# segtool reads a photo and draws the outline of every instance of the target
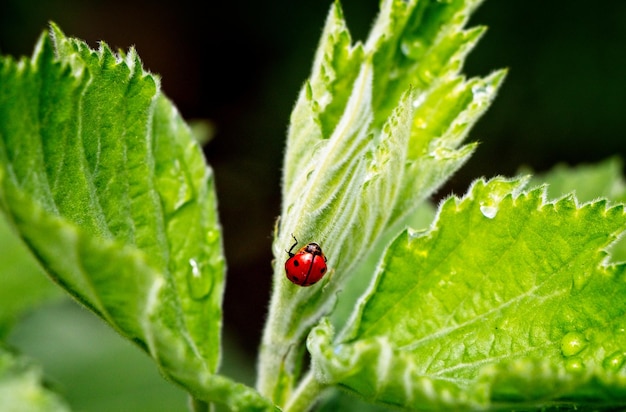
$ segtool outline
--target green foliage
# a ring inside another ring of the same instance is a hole
[[[559,164],[547,173],[534,175],[532,182],[536,184],[545,183],[547,187],[548,198],[555,199],[568,194],[574,194],[579,202],[588,202],[602,198],[606,198],[614,202],[626,203],[626,183],[623,176],[623,162],[618,157],[612,157],[596,164],[581,164],[574,167],[570,167],[564,164]],[[619,240],[611,245],[610,250],[611,254],[610,258],[614,262],[626,262],[626,239],[622,236]]]
[[[205,401],[218,400],[236,404],[247,393],[263,405],[261,398],[237,384],[214,375],[220,359],[221,308],[224,280],[224,266],[212,173],[190,131],[169,101],[159,92],[158,79],[143,70],[135,52],[116,55],[104,45],[97,51],[90,50],[84,42],[68,38],[54,25],[49,36],[42,36],[31,60],[3,58],[0,64],[0,201],[5,215],[54,280],[118,331],[152,356],[165,376],[182,385],[194,396]]]
[[[4,347],[0,346],[0,398],[2,411],[7,412],[65,412],[70,410],[63,400],[56,394],[45,387],[42,381],[42,373],[40,369],[29,360],[23,357],[14,354],[10,352]]]
[[[523,181],[495,179],[489,182],[477,181],[463,199],[451,197],[441,205],[435,226],[427,231],[402,233],[389,247],[368,293],[364,295],[349,330],[334,343],[329,323],[321,323],[310,337],[309,344],[317,375],[326,382],[345,386],[372,400],[417,409],[473,409],[494,406],[512,408],[537,401],[547,405],[603,399],[608,403],[625,396],[626,388],[625,376],[616,373],[623,364],[625,346],[623,322],[626,315],[624,266],[603,266],[603,249],[623,230],[626,220],[622,205],[608,209],[605,200],[578,206],[573,198],[565,197],[553,203],[546,203],[544,188],[520,192]]]
[[[152,412],[157,410],[176,411],[186,411],[187,393],[161,377],[154,362],[129,341],[120,338],[119,334],[91,313],[70,300],[46,304],[31,312],[14,326],[7,343],[38,363],[45,373],[46,380],[53,384],[50,388],[63,397],[72,409],[77,411],[104,412],[127,410],[135,412]]]
[[[357,295],[348,288],[351,275],[358,272],[361,280],[353,284],[358,287],[368,282],[374,272],[372,265],[359,270],[362,261],[376,262],[386,243],[402,229],[433,192],[466,161],[475,148],[475,144],[461,145],[469,129],[488,107],[504,77],[504,70],[482,78],[466,79],[459,73],[465,56],[477,42],[483,29],[464,29],[470,13],[478,5],[476,1],[422,2],[389,1],[381,2],[381,10],[366,41],[353,44],[338,2],[331,7],[309,79],[304,84],[292,114],[285,157],[282,213],[274,243],[274,286],[269,316],[262,342],[258,389],[279,404],[287,402],[300,370],[305,339],[312,326],[341,299]],[[292,233],[304,243],[312,241],[322,244],[332,271],[322,282],[309,288],[298,288],[285,279],[283,264]]]
[[[476,180],[465,196],[445,199],[435,212],[427,199],[470,157],[477,145],[464,142],[470,129],[491,104],[506,74],[501,70],[481,78],[466,79],[460,72],[466,55],[476,44],[485,28],[464,28],[479,0],[415,1],[385,0],[365,42],[353,42],[338,1],[330,9],[310,75],[302,87],[292,113],[284,162],[282,211],[273,242],[274,262],[273,291],[259,355],[257,390],[217,374],[221,356],[222,299],[225,267],[212,170],[207,166],[194,135],[159,88],[159,78],[143,70],[135,51],[113,53],[104,43],[95,51],[79,40],[68,38],[55,25],[40,39],[32,59],[0,58],[0,207],[7,221],[52,280],[152,358],[164,376],[190,393],[192,409],[203,410],[212,402],[234,410],[309,410],[317,401],[322,411],[351,404],[338,388],[355,395],[372,411],[391,406],[417,410],[535,409],[588,406],[609,407],[626,405],[625,265],[617,264],[622,248],[616,241],[626,225],[621,164],[616,160],[581,169],[559,169],[539,178]],[[20,256],[2,272],[5,298],[0,315],[1,337],[22,311],[48,297],[48,284],[38,286],[32,261]],[[287,281],[283,265],[294,234],[303,245],[311,240],[321,244],[328,258],[329,273],[315,285],[302,288]],[[21,385],[26,368],[4,368],[7,385]],[[4,365],[20,365],[14,356],[2,353]]]
[[[545,174],[536,174],[530,183],[547,185],[547,194],[550,199],[555,199],[572,192],[580,202],[587,202],[602,198],[606,198],[616,202],[626,202],[626,184],[622,175],[623,164],[619,158],[613,157],[597,164],[582,164],[572,168],[561,163]]]

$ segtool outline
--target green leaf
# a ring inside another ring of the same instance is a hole
[[[573,192],[579,201],[591,201],[600,198],[606,198],[614,202],[626,202],[626,183],[622,174],[623,168],[623,161],[618,157],[612,157],[595,164],[584,164],[573,166],[562,164],[557,165],[546,173],[535,175],[530,184],[546,184],[548,197],[555,199]],[[626,262],[626,238],[622,237],[610,247],[611,260],[615,262]]]
[[[368,403],[353,394],[351,394],[339,389],[329,390],[324,394],[320,403],[315,412],[353,411],[366,412],[380,412],[397,411],[397,409],[374,404]]]
[[[304,84],[292,113],[284,162],[282,211],[273,246],[274,260],[274,286],[268,322],[264,331],[257,388],[278,404],[286,403],[300,371],[305,336],[324,314],[331,312],[336,300],[353,296],[350,277],[357,273],[365,279],[357,284],[366,284],[373,275],[373,264],[364,269],[363,262],[376,262],[387,241],[403,229],[428,197],[467,160],[476,144],[462,144],[470,128],[487,109],[504,78],[504,70],[482,78],[466,79],[459,73],[464,59],[484,30],[463,28],[478,1],[416,1],[386,0],[381,3],[381,10],[366,41],[353,44],[338,1],[331,7],[318,48],[310,77]],[[317,284],[306,289],[289,283],[284,274],[285,249],[292,245],[292,233],[299,241],[301,246],[309,242],[320,243],[328,259],[329,274]]]
[[[428,231],[407,231],[398,236],[389,247],[369,291],[362,299],[350,327],[336,338],[329,322],[322,322],[309,336],[308,348],[311,352],[317,380],[327,384],[341,384],[371,401],[421,410],[507,408],[511,409],[592,404],[596,407],[626,404],[626,337],[624,327],[626,316],[626,265],[607,265],[605,248],[626,228],[626,216],[622,205],[608,208],[605,200],[579,205],[572,196],[547,203],[544,187],[521,192],[525,180],[507,180],[498,178],[487,182],[477,180],[464,198],[448,198],[441,206],[434,226]]]
[[[355,273],[351,276],[345,284],[341,294],[341,299],[338,300],[331,314],[331,320],[334,325],[345,325],[347,321],[353,313],[355,307],[355,303],[368,287],[370,282],[372,268],[375,268],[384,251],[393,238],[391,235],[378,242],[377,248],[355,269]],[[415,228],[428,228],[431,224],[435,216],[436,211],[434,206],[430,202],[426,202],[406,221],[409,226]]]
[[[0,340],[4,340],[9,331],[20,315],[44,302],[61,298],[60,290],[43,274],[41,269],[20,240],[10,229],[4,218],[0,216],[0,249],[4,253],[0,263],[0,311]]]
[[[0,346],[0,403],[4,412],[63,412],[71,410],[66,403],[55,393],[45,386],[42,380],[42,373],[40,368],[24,357],[15,355]]]
[[[159,92],[159,78],[143,70],[136,52],[114,54],[104,43],[96,52],[79,40],[68,38],[53,24],[50,36],[42,36],[31,60],[2,58],[0,67],[0,206],[17,231],[53,279],[127,338],[136,343],[154,358],[165,376],[181,385],[199,399],[267,408],[272,407],[253,391],[214,374],[219,364],[225,263],[217,215],[213,174],[190,130],[169,100]]]
[[[584,202],[591,201],[603,197],[616,202],[626,202],[626,183],[622,175],[623,169],[622,160],[616,156],[594,164],[584,164],[573,166],[559,164],[547,172],[534,175],[530,184],[546,184],[548,197],[554,199],[573,192],[579,201]],[[523,172],[530,173],[529,169]]]

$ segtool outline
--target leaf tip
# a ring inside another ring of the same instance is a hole
[[[49,21],[48,26],[49,24],[49,32],[52,37],[60,38],[64,38],[65,36],[63,32],[60,28],[58,24],[53,21]]]

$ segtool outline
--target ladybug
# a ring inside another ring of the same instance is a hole
[[[316,243],[310,243],[298,250],[295,254],[291,252],[298,243],[298,240],[292,235],[295,242],[287,252],[289,257],[285,263],[286,276],[290,281],[299,286],[310,286],[316,283],[323,277],[327,270],[327,259],[323,253],[321,247]]]

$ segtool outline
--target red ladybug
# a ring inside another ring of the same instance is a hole
[[[287,252],[289,257],[285,263],[286,276],[292,282],[297,285],[304,286],[310,286],[316,283],[323,277],[327,270],[326,258],[322,251],[321,247],[316,243],[310,243],[298,250],[295,254],[291,252],[298,242],[296,238],[292,235],[295,242]]]

